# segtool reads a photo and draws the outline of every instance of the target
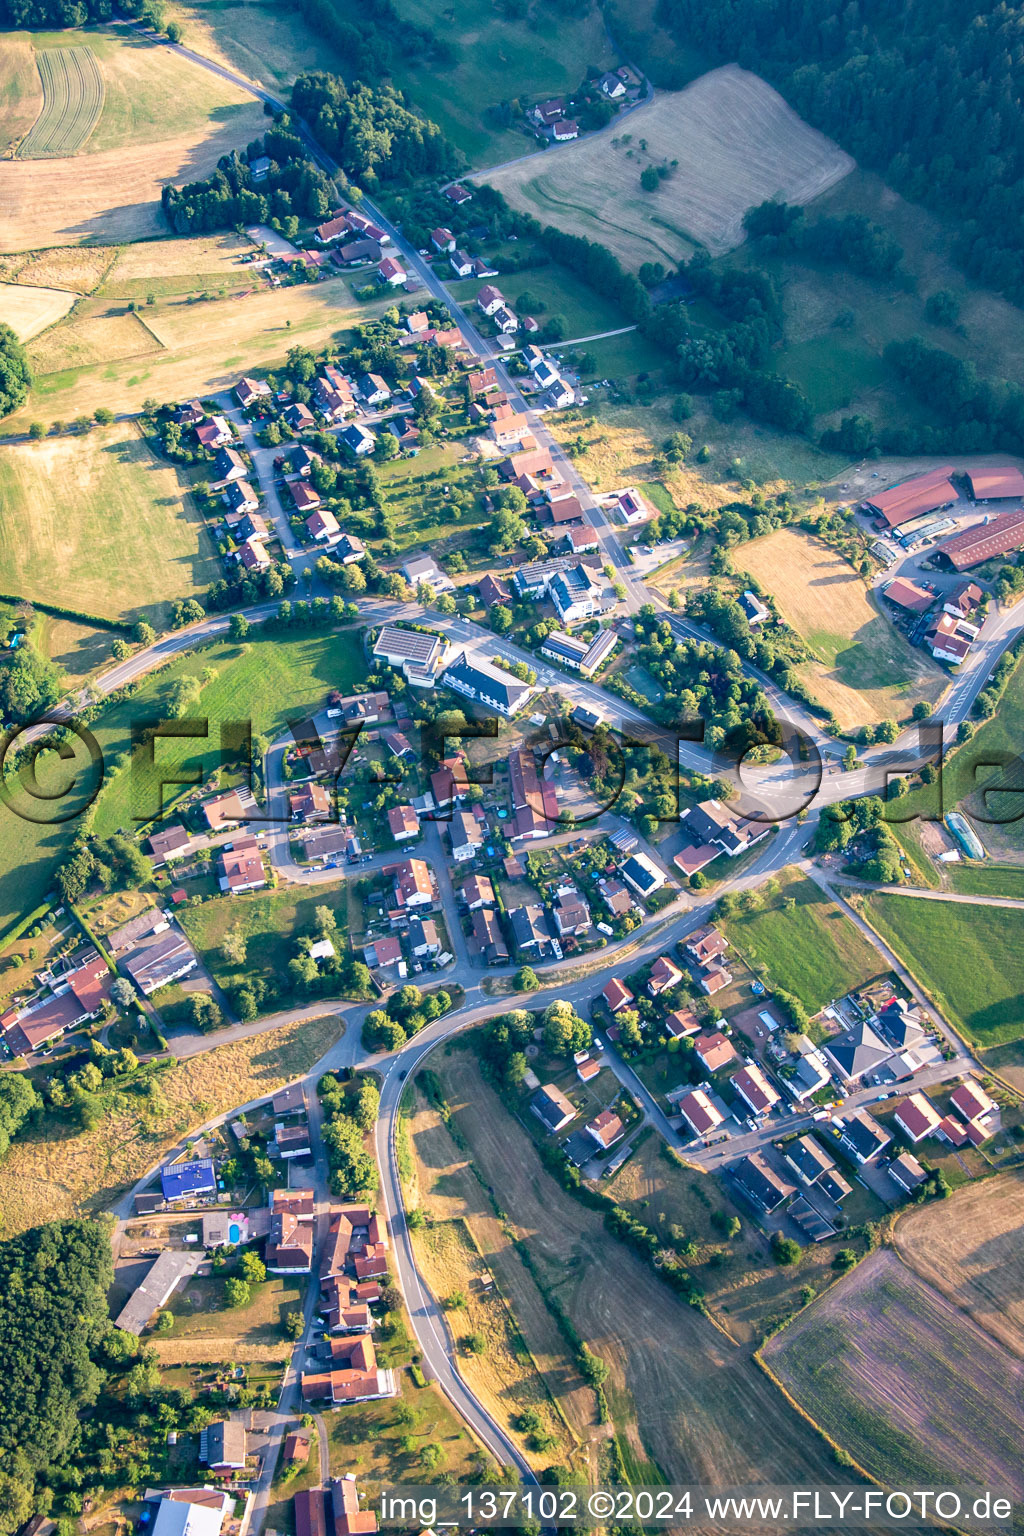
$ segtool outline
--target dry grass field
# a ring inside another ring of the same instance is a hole
[[[8,446],[0,459],[0,577],[3,588],[30,599],[47,597],[104,617],[120,617],[127,609],[139,613],[167,599],[189,595],[216,578],[216,555],[188,495],[188,483],[173,466],[156,460],[131,423],[97,429],[84,437],[64,437]],[[130,590],[124,583],[130,570]]]
[[[106,365],[121,359],[137,357],[160,350],[160,345],[142,320],[121,305],[86,297],[79,304],[73,316],[65,323],[50,330],[28,349],[34,377],[97,364]]]
[[[195,180],[208,174],[221,156],[259,134],[266,120],[256,104],[239,109],[227,123],[212,118],[193,131],[148,143],[45,162],[0,161],[0,250],[8,252],[34,251],[46,246],[88,241],[117,242],[149,238],[167,231],[158,203],[164,183]]]
[[[732,556],[738,569],[749,572],[777,600],[782,617],[799,633],[818,660],[799,669],[812,692],[834,712],[843,727],[850,727],[890,717],[907,718],[914,703],[923,698],[934,704],[946,685],[945,674],[923,652],[912,649],[891,623],[873,606],[863,581],[841,556],[807,533],[784,529],[737,547]]]
[[[6,155],[32,127],[42,106],[42,91],[30,37],[27,32],[5,32],[0,50],[0,155]]]
[[[514,206],[570,232],[598,240],[632,268],[652,259],[675,265],[699,244],[720,255],[743,241],[742,216],[748,207],[773,197],[792,203],[806,203],[850,173],[855,163],[826,138],[803,122],[768,84],[733,64],[708,72],[679,93],[663,93],[624,120],[625,131],[615,137],[614,130],[547,152],[540,163],[529,160],[480,175]],[[656,192],[644,192],[639,181],[646,166],[678,163]]]
[[[510,1416],[531,1406],[541,1414],[546,1431],[558,1439],[558,1460],[569,1460],[578,1445],[604,1433],[597,1428],[595,1398],[578,1375],[557,1326],[535,1284],[496,1217],[465,1156],[425,1097],[419,1092],[407,1125],[408,1143],[413,1155],[413,1171],[405,1183],[407,1197],[425,1211],[429,1225],[413,1234],[417,1260],[433,1294],[441,1300],[459,1291],[467,1298],[467,1309],[448,1312],[454,1335],[482,1333],[489,1343],[485,1357],[464,1355],[459,1367],[472,1387],[527,1452],[525,1440],[511,1428]],[[497,1291],[487,1293],[480,1282],[485,1269],[497,1280]],[[531,1355],[527,1359],[514,1333],[518,1327]],[[550,1464],[549,1454],[537,1464]]]
[[[232,233],[217,235],[176,238],[130,244],[111,254],[113,259],[102,280],[102,294],[113,298],[138,299],[153,294],[157,297],[168,297],[241,286],[251,287],[254,280],[253,268],[241,264],[240,258],[254,250],[251,242]]]
[[[0,285],[0,322],[12,327],[21,341],[27,341],[52,325],[63,317],[75,302],[75,295],[64,290],[8,283]]]
[[[159,1075],[154,1093],[146,1098],[126,1092],[114,1102],[110,1113],[89,1133],[48,1125],[15,1143],[0,1169],[0,1216],[5,1236],[9,1237],[41,1221],[63,1219],[109,1209],[123,1191],[143,1175],[190,1128],[234,1107],[275,1091],[282,1084],[306,1073],[342,1033],[341,1020],[328,1015],[271,1031],[191,1057]]]
[[[356,307],[346,282],[340,277],[278,290],[255,286],[194,303],[183,297],[160,299],[133,316],[123,303],[93,297],[44,337],[33,357],[34,385],[27,404],[5,422],[11,432],[23,431],[32,419],[69,421],[102,405],[118,411],[138,411],[146,399],[177,400],[192,394],[209,394],[231,386],[241,373],[282,362],[288,350],[299,343],[317,349],[339,332],[382,311],[391,300],[384,299]],[[160,279],[141,279],[141,289],[159,288]],[[213,279],[205,289],[216,293]]]
[[[1011,1172],[960,1188],[950,1199],[910,1209],[896,1225],[895,1242],[898,1253],[920,1276],[938,1288],[955,1305],[967,1311],[985,1329],[1017,1354],[1024,1355],[1024,1246],[1021,1229],[1024,1225],[1024,1172]]]
[[[36,62],[43,88],[43,108],[18,150],[19,157],[25,159],[57,158],[74,154],[85,146],[95,127],[103,107],[104,95],[103,81],[95,55],[87,45],[41,49],[36,52]]]
[[[37,252],[12,254],[0,257],[0,280],[12,283],[36,285],[68,290],[77,296],[91,293],[97,288],[118,255],[118,247],[91,247],[70,246],[44,249]]]
[[[433,1059],[474,1165],[508,1215],[513,1233],[527,1242],[542,1281],[565,1307],[580,1334],[610,1365],[609,1389],[630,1479],[637,1481],[702,1482],[714,1485],[834,1480],[834,1462],[826,1445],[784,1402],[744,1348],[735,1347],[709,1320],[682,1303],[635,1254],[608,1237],[600,1216],[569,1197],[543,1169],[530,1139],[482,1077],[469,1050]],[[529,1337],[524,1316],[515,1302],[517,1314]]]
[[[880,1249],[766,1345],[764,1359],[804,1409],[870,1473],[891,1487],[974,1486],[1008,1489],[1019,1499],[1024,1493],[1024,1470],[1019,1451],[1024,1425],[1024,1363],[993,1342],[989,1335],[905,1266],[891,1251]]]
[[[254,1287],[250,1302],[242,1308],[225,1308],[223,1278],[194,1277],[170,1299],[168,1308],[175,1317],[175,1326],[169,1335],[154,1335],[151,1341],[162,1367],[208,1361],[261,1362],[286,1358],[290,1347],[283,1327],[287,1312],[302,1308],[302,1290],[298,1281],[276,1276]]]

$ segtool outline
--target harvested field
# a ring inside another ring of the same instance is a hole
[[[231,233],[217,235],[167,239],[129,245],[117,251],[103,281],[102,294],[120,298],[142,298],[151,293],[158,298],[220,289],[226,286],[252,286],[255,277],[252,268],[241,264],[240,257],[253,252],[252,242]]]
[[[1011,1490],[1018,1500],[1024,1493],[1024,1473],[1018,1448],[1024,1428],[1024,1365],[885,1249],[875,1253],[764,1347],[765,1360],[804,1409],[868,1471],[891,1487],[976,1485]]]
[[[210,120],[225,126],[238,119],[253,102],[247,91],[205,70],[166,47],[141,36],[134,28],[109,28],[94,45],[103,77],[104,100],[99,122],[86,148],[88,153],[127,148],[160,139],[173,138],[180,134],[203,132]]]
[[[54,328],[28,349],[34,378],[94,364],[106,364],[120,359],[138,357],[160,350],[160,344],[140,318],[121,306],[90,298],[81,301],[74,315],[63,325]]]
[[[543,1169],[531,1140],[479,1073],[474,1056],[465,1048],[432,1058],[471,1160],[507,1215],[515,1235],[526,1242],[542,1284],[563,1304],[580,1334],[612,1368],[608,1384],[628,1476],[636,1480],[729,1484],[834,1480],[834,1462],[826,1444],[785,1404],[745,1350],[732,1345],[710,1321],[682,1303],[634,1253],[609,1239],[600,1216],[569,1197]]]
[[[68,290],[77,296],[90,293],[99,286],[118,253],[117,247],[53,247],[29,254],[15,254],[0,258],[0,279],[6,282],[44,286]]]
[[[97,124],[103,104],[103,81],[92,49],[85,45],[42,49],[35,54],[43,91],[43,106],[39,116],[19,148],[19,159],[53,158],[73,155],[85,145]]]
[[[910,1209],[898,1222],[895,1233],[896,1250],[911,1267],[1016,1354],[1024,1355],[1024,1244],[1021,1239],[1024,1222],[1024,1172],[1012,1172],[962,1187],[949,1199]]]
[[[946,675],[921,651],[913,650],[891,622],[875,609],[862,579],[841,555],[810,535],[788,528],[738,546],[734,553],[736,567],[751,574],[776,600],[781,614],[819,659],[797,670],[817,698],[833,711],[843,728],[890,718],[908,718],[914,703],[924,699],[934,704],[946,687]]]
[[[0,455],[0,584],[30,599],[70,593],[77,607],[104,617],[143,616],[151,606],[205,587],[218,573],[215,552],[188,494],[188,482],[174,467],[156,459],[131,423],[96,429],[85,437],[64,437],[10,445]]]
[[[0,286],[0,322],[11,326],[21,341],[28,341],[63,317],[75,302],[75,294],[57,289],[6,283]]]
[[[803,122],[767,83],[733,64],[709,72],[679,93],[662,93],[627,118],[628,132],[616,136],[610,131],[548,152],[539,165],[529,160],[479,175],[501,192],[515,208],[606,245],[629,267],[656,259],[674,266],[699,244],[720,255],[743,241],[742,213],[768,198],[805,204],[848,174],[855,163],[832,142]],[[640,175],[647,166],[669,165],[679,163],[653,194],[640,188]]]
[[[164,183],[197,180],[213,170],[219,157],[260,133],[266,121],[256,104],[242,109],[226,123],[213,119],[194,131],[160,141],[44,162],[0,161],[0,251],[27,251],[80,241],[117,242],[149,238],[167,232],[159,201]]]
[[[0,51],[0,155],[6,155],[30,129],[38,117],[42,104],[42,90],[30,36],[27,32],[4,32],[3,47]]]
[[[86,342],[97,345],[102,327],[113,350],[105,357],[77,368],[60,362],[75,355],[80,327],[77,310],[66,328],[58,325],[45,339],[47,360],[56,371],[38,372],[27,405],[4,422],[8,431],[18,432],[33,418],[71,420],[102,405],[119,412],[139,410],[146,399],[177,400],[195,393],[206,395],[231,386],[240,373],[281,363],[294,344],[318,348],[341,332],[387,308],[388,299],[355,308],[344,280],[336,278],[274,291],[262,286],[249,287],[228,297],[190,303],[183,299],[160,301],[131,316],[123,305],[92,298],[82,314],[99,322],[89,327]],[[143,336],[141,347],[128,334]]]
[[[194,1056],[159,1074],[152,1095],[121,1094],[94,1130],[84,1133],[47,1116],[42,1129],[18,1140],[12,1147],[0,1170],[0,1214],[5,1235],[11,1236],[42,1221],[64,1219],[105,1210],[194,1125],[274,1091],[277,1087],[308,1072],[343,1031],[341,1019],[328,1015],[277,1029]]]
[[[405,1124],[414,1162],[411,1177],[403,1181],[412,1203],[421,1205],[429,1224],[414,1234],[417,1261],[433,1294],[440,1300],[460,1290],[468,1300],[465,1311],[449,1311],[448,1319],[454,1335],[482,1333],[489,1344],[485,1357],[465,1355],[459,1369],[490,1410],[526,1451],[525,1438],[511,1428],[511,1416],[529,1407],[539,1411],[546,1431],[559,1441],[559,1460],[569,1459],[578,1443],[605,1437],[597,1425],[595,1396],[580,1378],[567,1347],[535,1283],[506,1235],[467,1159],[423,1094],[417,1094],[413,1112]],[[485,1270],[497,1280],[497,1291],[486,1292],[480,1279]],[[514,1331],[518,1327],[530,1353],[526,1359]],[[550,1464],[551,1456],[547,1453],[536,1464]]]

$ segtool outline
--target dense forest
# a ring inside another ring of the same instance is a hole
[[[31,383],[31,376],[27,356],[15,332],[9,325],[0,324],[0,416],[5,416],[24,403]]]
[[[444,174],[456,169],[457,156],[437,125],[410,110],[400,92],[390,85],[373,86],[356,80],[350,87],[339,76],[318,72],[299,76],[292,89],[292,107],[311,129],[319,143],[339,164],[346,175],[362,183]]]
[[[390,0],[362,0],[357,16],[353,7],[341,6],[334,0],[298,0],[298,9],[315,34],[331,45],[347,61],[350,78],[378,82],[392,75],[398,58],[427,60],[437,69],[454,63],[454,52],[450,44],[429,29],[411,21],[407,15],[401,15]]]
[[[294,132],[289,119],[283,115],[264,136],[248,145],[244,159],[235,152],[222,157],[211,177],[179,187],[165,185],[162,196],[163,210],[173,230],[180,234],[275,221],[289,239],[297,232],[299,218],[323,218],[332,208],[331,182],[309,157],[306,143]],[[269,175],[255,184],[248,165],[262,155],[272,160]]]
[[[886,0],[659,0],[658,19],[687,48],[699,47],[717,62],[735,61],[771,80],[799,112],[908,197],[958,219],[957,255],[971,275],[1024,303],[1024,124],[1019,113],[1024,53],[1024,14],[998,0],[907,0],[895,7]]]
[[[79,1481],[74,1468],[81,1442],[80,1412],[95,1403],[105,1378],[97,1359],[110,1326],[105,1293],[113,1278],[109,1236],[98,1223],[71,1220],[38,1227],[0,1244],[0,1361],[5,1383],[5,1407],[0,1419],[0,1453],[4,1459],[0,1480],[0,1536],[7,1536],[37,1510],[37,1489]]]

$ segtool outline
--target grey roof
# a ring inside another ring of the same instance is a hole
[[[805,1179],[812,1182],[828,1170],[835,1167],[834,1161],[811,1135],[803,1135],[785,1147],[784,1151],[787,1159]]]
[[[576,1111],[570,1100],[554,1085],[546,1085],[537,1092],[531,1102],[531,1107],[549,1130],[554,1131],[565,1119],[567,1115],[575,1115]]]
[[[793,1189],[769,1165],[762,1154],[756,1152],[743,1158],[733,1170],[733,1177],[742,1190],[759,1208],[770,1213],[787,1198]]]
[[[855,1079],[863,1076],[880,1065],[892,1055],[892,1048],[880,1038],[868,1024],[861,1022],[827,1043],[824,1049],[847,1078]]]
[[[536,943],[545,944],[551,940],[542,906],[538,905],[525,905],[508,911],[508,917],[514,941],[518,946],[523,947]]]
[[[205,1255],[201,1248],[193,1253],[178,1252],[169,1249],[162,1252],[151,1266],[142,1282],[135,1290],[115,1320],[115,1327],[139,1336],[157,1308],[162,1307],[181,1280],[192,1273]]]
[[[886,1131],[866,1111],[860,1110],[841,1123],[841,1138],[851,1146],[862,1160],[866,1160],[881,1151],[892,1139],[890,1134]]]

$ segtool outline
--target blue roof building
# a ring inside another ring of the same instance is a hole
[[[196,1195],[216,1193],[216,1179],[213,1161],[208,1158],[194,1161],[168,1164],[161,1169],[161,1186],[164,1200],[170,1202]]]

